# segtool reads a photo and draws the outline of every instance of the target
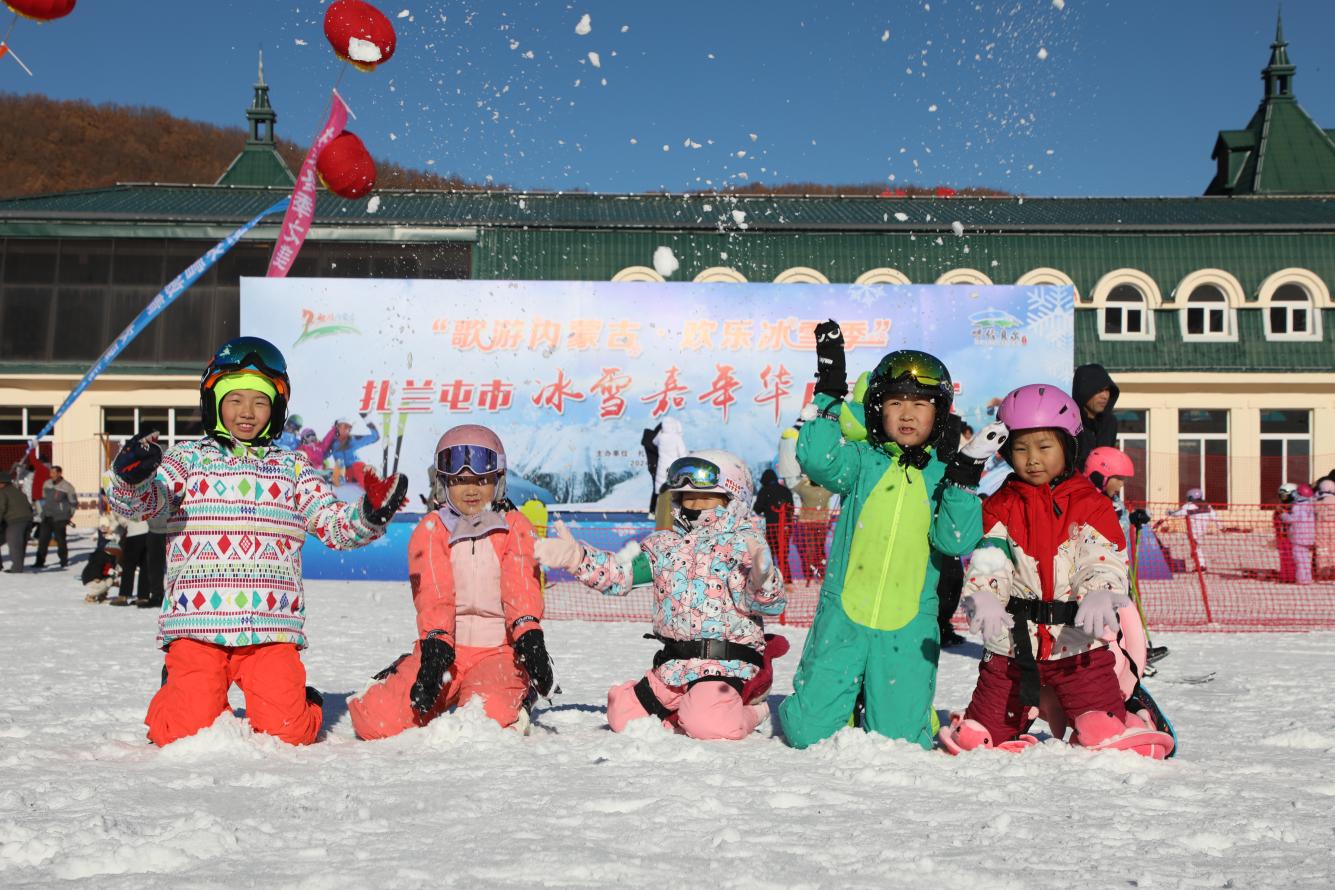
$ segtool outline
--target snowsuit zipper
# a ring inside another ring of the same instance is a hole
[[[900,527],[900,518],[907,484],[900,486],[895,505],[891,528],[891,534],[886,546],[880,577],[877,589],[878,593],[872,617],[873,626],[880,627],[880,613],[885,597],[884,593],[886,580],[894,547]],[[909,468],[905,468],[906,480],[911,481]]]

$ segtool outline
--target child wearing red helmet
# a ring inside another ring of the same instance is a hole
[[[1076,440],[1081,428],[1079,406],[1055,386],[1033,384],[1007,394],[997,416],[1012,432],[1001,453],[1016,471],[983,506],[984,539],[973,555],[967,575],[964,604],[973,631],[984,637],[986,650],[970,705],[940,731],[941,742],[950,753],[993,747],[1016,752],[1038,741],[1026,732],[1038,713],[1043,689],[1044,715],[1056,736],[1063,737],[1067,720],[1075,726],[1071,743],[1093,748],[1126,748],[1160,760],[1172,750],[1172,737],[1154,730],[1150,714],[1129,713],[1115,658],[1104,635],[1115,639],[1122,610],[1131,610],[1124,538],[1111,504],[1086,477],[1075,472]]]
[[[527,729],[530,685],[539,695],[548,696],[555,681],[541,625],[543,603],[534,551],[535,532],[528,519],[505,499],[506,454],[499,438],[487,427],[470,424],[452,427],[436,445],[432,498],[439,507],[420,520],[409,543],[409,574],[419,633],[412,649],[374,677],[378,681],[347,705],[358,738],[375,739],[393,736],[413,726],[423,726],[450,709],[480,698],[486,714],[502,726]]]

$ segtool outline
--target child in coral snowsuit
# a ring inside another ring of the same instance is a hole
[[[209,726],[228,706],[227,690],[234,682],[244,691],[247,716],[252,728],[296,745],[316,740],[322,719],[321,697],[307,685],[299,651],[306,646],[300,550],[308,533],[335,549],[353,549],[375,540],[404,499],[407,481],[398,475],[382,482],[371,475],[361,504],[339,503],[303,455],[271,445],[275,433],[282,429],[290,389],[285,363],[277,348],[260,338],[240,337],[223,344],[201,378],[201,407],[206,436],[161,451],[155,433],[140,432],[118,453],[108,499],[114,512],[132,521],[168,516],[167,588],[158,622],[158,640],[166,652],[162,686],[153,698],[145,720],[150,741],[162,746]]]
[[[626,595],[638,580],[651,580],[654,588],[654,634],[664,645],[651,670],[608,691],[608,723],[618,733],[632,720],[652,716],[696,739],[744,739],[769,715],[762,698],[769,685],[757,689],[756,678],[766,677],[766,655],[772,658],[786,648],[781,638],[765,639],[764,617],[780,615],[785,606],[782,577],[774,568],[760,522],[749,510],[754,493],[750,470],[735,456],[724,451],[704,450],[674,461],[666,471],[675,527],[650,534],[641,542],[639,554],[612,554],[579,544],[559,522],[557,537],[538,541],[542,565],[568,569],[583,583],[608,595]]]
[[[377,676],[378,682],[348,703],[355,734],[362,739],[384,738],[427,723],[449,709],[479,698],[487,715],[502,726],[527,729],[529,685],[545,696],[554,682],[541,627],[543,604],[534,554],[534,529],[522,513],[504,503],[505,452],[499,438],[485,426],[461,425],[445,433],[437,447],[435,499],[443,506],[420,521],[409,543],[409,574],[417,620],[418,639],[413,649]]]
[[[912,349],[887,353],[867,380],[862,422],[849,420],[842,334],[832,320],[816,328],[819,369],[814,400],[805,410],[796,453],[802,469],[813,482],[841,495],[842,503],[817,610],[794,680],[794,693],[781,704],[780,715],[787,743],[800,749],[813,745],[848,725],[860,697],[864,704],[863,728],[931,749],[934,731],[932,707],[939,653],[938,580],[941,564],[972,551],[981,534],[980,506],[976,488],[985,462],[1005,433],[998,427],[984,430],[970,442],[979,455],[955,450],[959,435],[958,417],[952,419],[953,385],[946,367],[934,357]]]
[[[1074,472],[1075,442],[1080,429],[1080,412],[1074,401],[1057,387],[1035,384],[1008,393],[997,414],[1012,435],[1002,452],[1016,472],[983,506],[985,536],[967,571],[964,604],[974,631],[983,634],[986,649],[971,702],[963,715],[956,714],[939,735],[948,752],[995,747],[1016,752],[1038,741],[1026,731],[1039,712],[1040,690],[1048,694],[1042,704],[1055,735],[1062,736],[1068,720],[1075,728],[1071,743],[1093,748],[1126,748],[1161,760],[1172,748],[1171,738],[1155,730],[1148,714],[1129,714],[1109,639],[1116,640],[1120,610],[1132,611],[1125,542],[1113,505],[1084,475]]]

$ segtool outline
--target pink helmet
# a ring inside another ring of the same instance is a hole
[[[1300,497],[1307,498],[1311,498],[1315,496],[1315,491],[1309,483],[1301,483],[1297,485],[1296,494]]]
[[[1105,479],[1113,476],[1126,477],[1135,477],[1134,467],[1130,459],[1126,454],[1115,448],[1107,446],[1102,446],[1094,449],[1088,456],[1084,466],[1084,472],[1087,476],[1095,472],[1100,473]]]
[[[1014,390],[1005,396],[997,413],[998,420],[1005,424],[1012,433],[1028,430],[1048,428],[1060,429],[1072,437],[1077,437],[1081,430],[1081,425],[1079,408],[1069,395],[1056,386],[1045,384],[1030,384]]]
[[[493,472],[502,473],[506,472],[506,457],[503,444],[497,435],[484,425],[465,424],[450,428],[438,441],[435,451],[437,471],[448,476],[468,470],[477,475]]]

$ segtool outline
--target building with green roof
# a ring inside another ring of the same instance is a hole
[[[1075,361],[1103,363],[1119,382],[1121,442],[1140,468],[1131,495],[1170,502],[1196,486],[1218,502],[1268,503],[1280,481],[1309,481],[1335,465],[1335,143],[1297,103],[1287,45],[1277,28],[1258,109],[1245,130],[1221,130],[1214,145],[1215,176],[1203,196],[1164,198],[913,197],[660,194],[632,195],[378,190],[372,199],[349,201],[321,191],[310,237],[291,273],[295,276],[661,281],[651,262],[656,247],[668,245],[681,263],[671,280],[814,283],[1070,284],[1077,290]],[[247,117],[251,132],[241,152],[215,185],[139,184],[0,200],[0,448],[17,450],[108,343],[167,281],[225,234],[290,191],[293,176],[275,149],[275,117],[261,72]],[[279,222],[261,224],[133,344],[58,425],[53,444],[70,476],[92,488],[73,468],[99,436],[120,437],[152,424],[172,440],[199,434],[196,375],[216,344],[237,332],[239,277],[264,274]]]

